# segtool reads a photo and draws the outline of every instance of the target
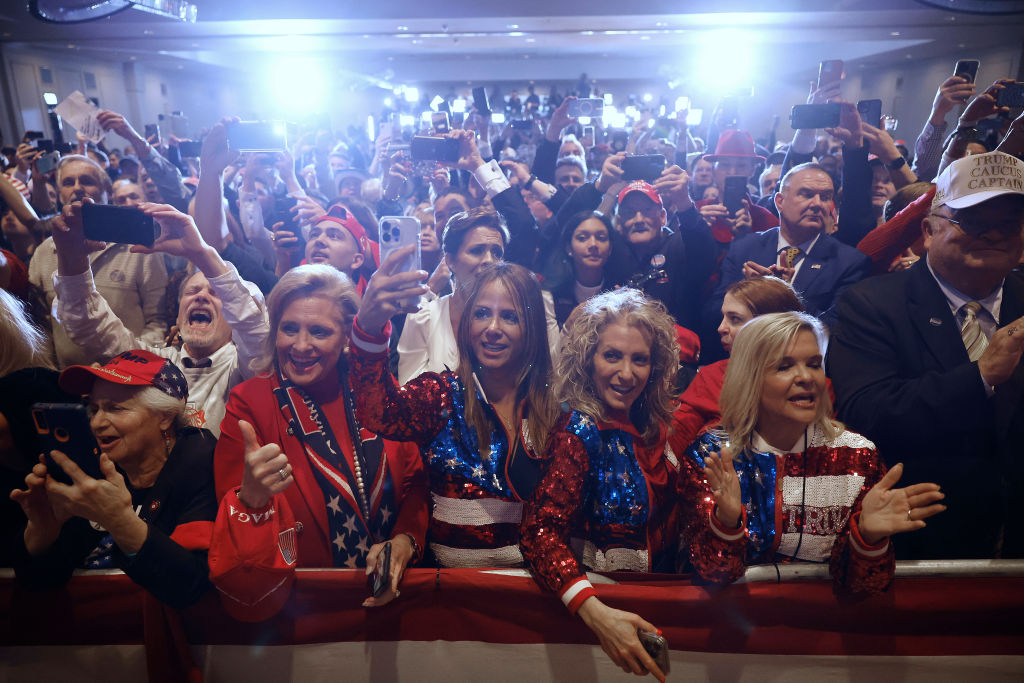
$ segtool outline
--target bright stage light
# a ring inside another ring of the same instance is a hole
[[[681,96],[676,99],[675,104],[675,110],[678,111],[688,110],[690,106],[690,101],[689,97]]]
[[[452,113],[463,113],[466,111],[467,103],[465,99],[461,98],[458,98],[452,101]]]
[[[393,106],[393,100],[391,97],[388,97],[384,98],[383,103],[385,107],[390,108]]]
[[[650,93],[644,93],[642,97],[643,102],[648,103],[652,101],[654,96]]]
[[[415,103],[419,101],[420,97],[418,88],[412,87],[407,87],[404,92],[404,97],[406,102]]]
[[[406,128],[415,126],[416,121],[415,117],[410,115],[403,114],[399,116],[399,120],[401,127]]]
[[[582,116],[577,119],[577,120],[580,125],[590,125],[591,123],[591,117],[586,116]]]
[[[712,92],[723,94],[723,84],[729,84],[729,90],[733,90],[751,82],[755,50],[757,46],[757,34],[743,29],[728,28],[709,31],[702,34],[700,40],[702,47],[693,73],[700,75],[705,88]]]
[[[604,105],[609,106],[613,104],[613,95],[610,93],[604,93],[603,95]]]
[[[496,124],[501,124],[505,123],[505,117],[504,113],[498,112],[493,112],[491,116],[492,122]]]
[[[366,129],[367,135],[370,141],[374,141],[376,138],[376,130],[375,119],[373,115],[368,115],[367,120]]]
[[[314,113],[322,111],[326,103],[325,94],[331,91],[331,84],[326,71],[320,62],[306,58],[293,58],[283,57],[275,61],[268,69],[268,97],[266,101],[270,103],[279,111],[290,113]]]

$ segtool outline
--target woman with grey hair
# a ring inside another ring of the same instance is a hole
[[[26,490],[14,490],[10,497],[19,503],[28,520],[16,547],[14,565],[18,581],[30,588],[46,588],[64,583],[75,569],[118,568],[159,599],[174,607],[185,607],[197,601],[209,587],[207,554],[216,508],[213,486],[212,458],[216,440],[208,431],[189,427],[186,410],[187,386],[184,376],[172,362],[142,349],[121,353],[102,367],[70,366],[60,376],[61,387],[71,393],[88,395],[89,424],[99,452],[93,460],[76,462],[60,451],[50,451],[51,462],[42,457],[25,480]],[[75,444],[75,452],[84,453],[89,445]],[[42,429],[49,427],[37,418]]]
[[[228,400],[215,459],[216,490],[221,504],[211,552],[212,579],[221,591],[223,605],[240,620],[261,621],[275,614],[286,603],[296,567],[365,567],[369,575],[377,565],[390,566],[382,590],[363,604],[383,605],[396,597],[404,568],[419,557],[424,546],[427,518],[427,480],[415,447],[383,440],[360,425],[348,376],[348,349],[353,320],[361,302],[350,279],[332,266],[312,264],[290,269],[277,283],[267,299],[271,334],[255,377],[234,387]],[[237,581],[235,569],[261,564],[280,547],[284,563],[274,571]]]
[[[748,565],[797,560],[829,564],[837,591],[865,596],[886,589],[893,577],[894,559],[890,535],[925,527],[925,519],[945,510],[937,484],[922,483],[895,490],[903,468],[899,463],[887,472],[872,442],[831,419],[832,409],[822,362],[823,328],[818,320],[804,313],[788,312],[762,315],[747,323],[736,335],[720,396],[723,431],[712,430],[699,437],[683,459],[679,481],[683,508],[691,522],[684,535],[693,569],[705,579],[726,584],[740,577]]]

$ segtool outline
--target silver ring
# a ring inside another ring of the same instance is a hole
[[[912,509],[908,509],[907,514],[907,520],[910,521],[914,521],[911,515]]]
[[[1016,326],[1011,326],[1007,331],[1007,335],[1011,337],[1015,334],[1016,330]]]
[[[287,473],[285,468],[281,468],[279,471],[279,475],[282,481],[286,480],[288,476],[288,473]]]
[[[397,599],[400,595],[401,594],[399,590],[396,590],[393,597]]]

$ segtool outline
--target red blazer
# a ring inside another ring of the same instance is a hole
[[[296,483],[274,498],[283,496],[296,521],[302,525],[297,537],[298,567],[332,567],[333,561],[330,547],[328,516],[323,494],[298,438],[287,433],[287,426],[272,391],[278,384],[275,377],[257,376],[238,385],[231,391],[214,459],[215,486],[218,500],[241,485],[244,468],[244,448],[237,422],[243,419],[251,423],[261,444],[277,443],[288,457]],[[384,447],[395,489],[395,498],[399,506],[398,516],[392,534],[409,533],[414,536],[419,548],[424,548],[428,516],[429,487],[418,449],[413,445],[384,440]],[[352,462],[353,451],[346,421],[342,420],[330,423],[346,457]]]

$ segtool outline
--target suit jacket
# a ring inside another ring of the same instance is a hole
[[[953,313],[924,259],[907,271],[875,277],[850,288],[839,301],[827,359],[827,370],[836,390],[839,418],[874,441],[889,466],[903,461],[906,470],[898,487],[920,482],[938,482],[946,494],[947,510],[927,521],[927,528],[898,536],[895,541],[899,559],[1013,557],[1024,556],[1021,527],[1010,504],[1019,495],[1024,481],[1018,455],[1024,434],[1024,364],[989,398],[975,361],[970,363]],[[999,323],[1000,327],[1024,315],[1024,276],[1013,272],[1005,281]]]
[[[822,234],[809,253],[805,256],[792,286],[803,298],[808,313],[820,317],[830,326],[834,320],[833,306],[841,293],[848,287],[867,277],[871,272],[871,261],[867,256],[826,234]],[[767,267],[778,263],[778,244],[779,228],[773,228],[763,232],[749,235],[733,243],[723,261],[718,287],[710,301],[714,309],[707,312],[709,319],[720,319],[720,309],[727,288],[744,277],[742,272],[743,264],[748,260]]]

